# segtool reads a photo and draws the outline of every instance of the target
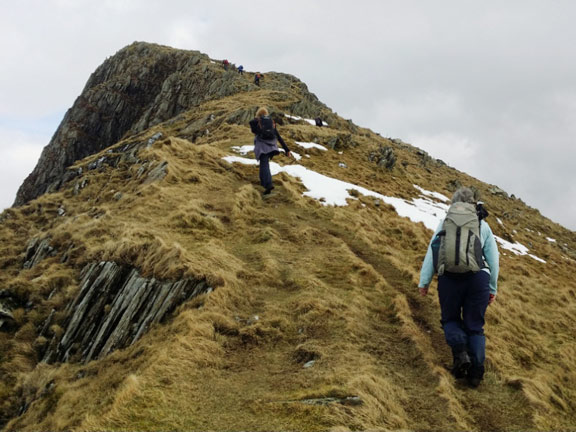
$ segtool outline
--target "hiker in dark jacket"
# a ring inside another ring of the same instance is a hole
[[[451,225],[447,221],[448,217],[440,223],[430,242],[421,270],[419,289],[421,295],[427,295],[429,286],[435,272],[439,272],[438,281],[438,290],[441,312],[441,321],[447,344],[451,347],[454,361],[452,371],[456,378],[467,378],[470,385],[477,388],[484,376],[485,346],[484,326],[486,308],[496,299],[499,268],[499,255],[494,236],[488,224],[483,219],[488,213],[480,206],[475,206],[474,194],[470,188],[460,188],[453,194],[451,210],[457,204],[461,219],[454,219],[459,216],[449,216],[458,222]],[[477,244],[466,249],[477,228],[479,237]],[[468,271],[471,262],[477,263],[473,269]],[[457,214],[449,210],[447,216]],[[445,267],[459,272],[448,272]],[[466,225],[458,225],[466,220]],[[455,231],[456,235],[452,236],[451,231]],[[471,228],[466,236],[466,229]],[[449,245],[454,242],[454,247]]]
[[[254,151],[256,159],[259,161],[259,169],[260,183],[265,189],[264,194],[267,195],[274,189],[269,163],[272,158],[280,153],[278,146],[279,141],[287,156],[291,158],[293,157],[289,149],[277,130],[273,121],[270,117],[267,108],[261,106],[258,110],[254,119],[249,122],[252,131],[255,135],[254,142]]]

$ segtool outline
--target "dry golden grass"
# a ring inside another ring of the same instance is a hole
[[[544,265],[526,256],[503,255],[500,294],[487,313],[488,371],[483,386],[474,391],[453,380],[446,369],[451,359],[440,328],[437,297],[419,298],[415,285],[430,233],[424,226],[399,217],[393,209],[364,196],[342,208],[326,207],[304,196],[301,183],[283,173],[275,178],[277,194],[263,200],[255,166],[231,165],[220,159],[234,146],[253,142],[248,126],[226,121],[231,114],[264,104],[281,114],[299,99],[296,93],[283,94],[267,88],[211,102],[140,135],[143,142],[159,130],[166,136],[139,153],[140,163],[86,172],[89,184],[75,196],[72,182],[56,194],[48,194],[20,208],[4,211],[0,231],[3,241],[0,283],[25,301],[15,312],[17,331],[0,333],[2,385],[0,395],[11,395],[2,409],[7,413],[24,400],[28,410],[7,425],[6,430],[486,430],[569,430],[576,422],[576,373],[570,362],[575,356],[576,287],[572,277],[576,236],[517,201],[490,195],[488,186],[453,169],[421,158],[411,147],[396,144],[361,128],[354,136],[357,146],[338,152],[305,151],[294,146],[293,140],[327,142],[339,133],[349,133],[350,124],[338,118],[327,129],[285,122],[279,129],[294,150],[311,155],[300,162],[321,173],[359,184],[384,194],[409,198],[418,196],[413,184],[449,195],[448,183],[451,179],[476,187],[504,226],[488,219],[497,235],[530,245],[530,252],[547,260]],[[78,273],[85,263],[95,260],[113,260],[136,266],[143,274],[160,278],[206,277],[216,290],[181,306],[173,318],[155,327],[135,345],[88,364],[53,365],[37,364],[36,346],[42,346],[66,324],[62,310],[75,293]],[[28,270],[20,270],[26,243],[32,237],[49,235],[59,254]],[[393,172],[381,171],[367,159],[369,151],[379,145],[393,146],[399,161]],[[144,163],[168,162],[166,178],[152,183],[137,174]],[[301,402],[309,398],[360,396],[362,405],[312,405]],[[58,312],[45,340],[38,338],[37,329],[53,308]],[[206,134],[187,139],[211,113],[216,117]],[[70,260],[63,265],[58,259],[69,249]],[[77,164],[81,166],[107,153],[103,152]],[[66,209],[66,216],[56,216],[61,203]],[[29,310],[23,306],[30,299],[35,307]],[[349,168],[342,171],[337,162],[345,162]],[[558,239],[555,245],[545,240],[546,236]],[[311,368],[302,365],[315,359]]]

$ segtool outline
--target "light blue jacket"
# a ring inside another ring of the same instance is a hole
[[[482,219],[480,230],[482,247],[484,258],[488,267],[482,270],[487,272],[491,275],[490,280],[490,293],[496,295],[497,293],[497,282],[499,270],[499,254],[496,242],[493,234],[488,224]],[[435,273],[433,258],[432,244],[438,233],[442,230],[443,220],[437,228],[431,240],[421,269],[419,287],[427,287],[430,283]]]

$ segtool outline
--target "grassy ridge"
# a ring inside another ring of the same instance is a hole
[[[15,309],[16,330],[0,333],[3,413],[10,418],[24,401],[26,413],[11,420],[5,430],[421,430],[535,430],[570,429],[575,423],[576,375],[571,365],[576,349],[573,338],[576,290],[572,275],[575,234],[548,220],[519,201],[491,194],[486,184],[426,157],[410,146],[391,141],[337,118],[327,129],[286,121],[278,127],[292,149],[311,156],[299,162],[311,169],[392,196],[407,198],[419,196],[413,184],[449,195],[449,180],[478,188],[492,213],[504,223],[488,220],[497,235],[524,244],[547,264],[509,253],[502,257],[500,295],[488,313],[488,373],[481,388],[471,391],[452,379],[445,367],[451,360],[438,323],[439,311],[436,297],[420,298],[416,289],[419,267],[431,233],[425,227],[398,216],[393,208],[362,196],[345,207],[333,208],[303,196],[301,182],[283,173],[276,177],[276,195],[262,199],[256,167],[230,164],[222,160],[232,146],[252,143],[249,127],[229,119],[248,107],[267,105],[280,115],[298,100],[298,91],[279,94],[273,90],[273,75],[262,89],[210,102],[141,134],[142,142],[160,130],[165,136],[138,154],[140,161],[86,172],[89,184],[76,195],[73,182],[20,208],[3,213],[0,286],[34,305]],[[56,365],[37,364],[39,354],[52,335],[63,331],[65,306],[75,293],[79,268],[94,260],[113,260],[136,266],[144,275],[173,279],[189,276],[207,277],[215,291],[181,306],[174,318],[154,328],[135,345],[87,365],[70,364]],[[28,239],[48,235],[59,253],[27,271],[20,268]],[[340,134],[351,134],[354,145],[336,151],[300,150],[293,140],[325,143]],[[382,171],[367,156],[382,145],[393,147],[399,161],[393,171]],[[167,161],[167,176],[152,183],[137,174],[144,163]],[[311,399],[360,397],[362,405],[314,405]],[[43,341],[36,332],[53,308],[57,311],[54,323]],[[124,142],[76,164],[82,166],[119,150]],[[60,263],[63,250],[70,250],[68,263]],[[215,115],[211,127],[199,120]],[[60,206],[67,212],[58,217]],[[313,367],[302,367],[312,359]]]

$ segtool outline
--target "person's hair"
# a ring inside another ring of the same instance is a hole
[[[452,203],[461,202],[474,204],[475,202],[475,198],[474,193],[470,188],[464,187],[460,187],[454,194],[452,198]]]
[[[265,107],[261,107],[257,110],[256,115],[257,118],[264,116],[268,116],[269,114],[268,109]]]

